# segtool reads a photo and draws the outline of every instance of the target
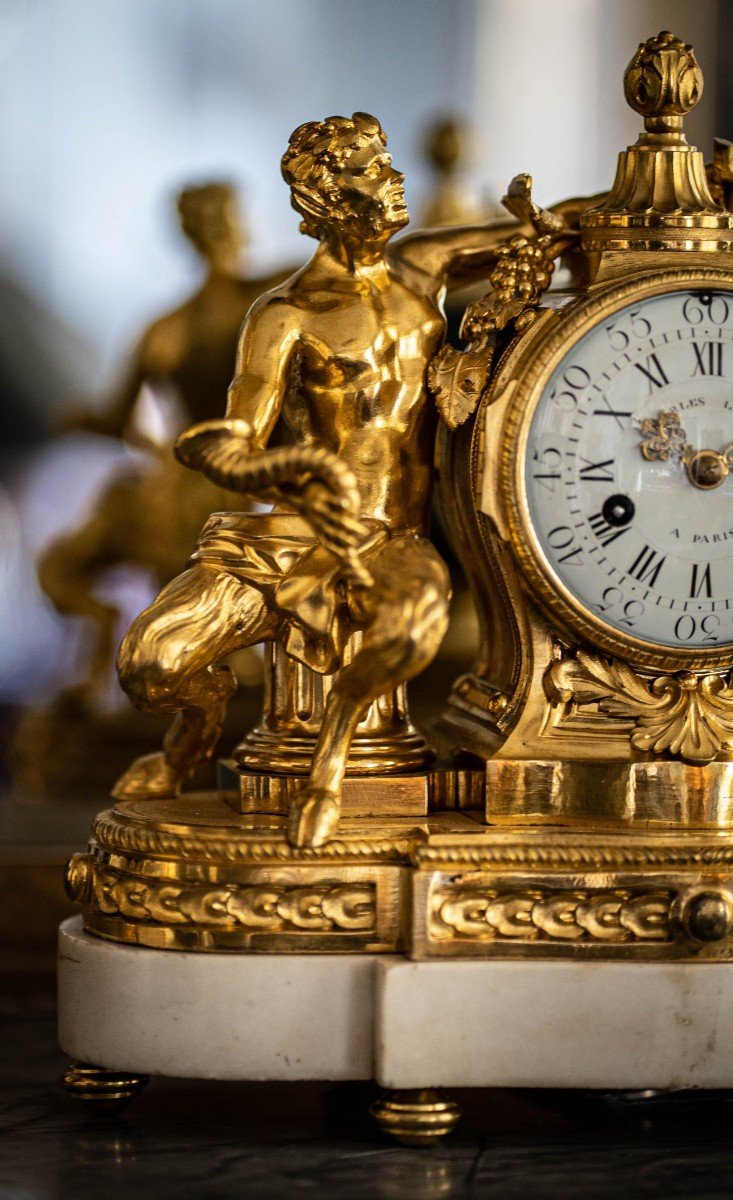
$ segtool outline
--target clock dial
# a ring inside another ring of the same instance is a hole
[[[529,515],[541,550],[551,570],[579,604],[613,629],[657,646],[711,651],[733,644],[733,294],[720,291],[673,291],[621,308],[579,339],[556,367],[542,391],[529,430],[524,468]]]

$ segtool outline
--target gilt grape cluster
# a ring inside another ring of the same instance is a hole
[[[509,304],[519,301],[529,304],[535,303],[550,284],[554,264],[547,253],[550,239],[545,237],[531,239],[523,235],[515,235],[510,241],[499,249],[497,261],[491,276],[492,289],[496,298],[500,303]]]
[[[465,312],[460,332],[462,338],[469,343],[477,343],[490,334],[506,327],[509,321],[520,319],[522,314],[537,304],[550,283],[554,268],[552,239],[547,236],[532,238],[517,234],[498,249],[496,263],[490,277],[491,289],[488,294],[469,306]]]

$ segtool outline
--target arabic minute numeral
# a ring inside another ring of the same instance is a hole
[[[547,539],[549,544],[555,551],[566,551],[558,556],[558,562],[577,566],[582,565],[583,558],[581,548],[573,545],[574,539],[573,529],[566,525],[559,525],[548,532]]]
[[[701,324],[704,319],[717,326],[722,326],[727,322],[729,314],[729,306],[724,297],[719,295],[715,296],[708,293],[701,293],[697,295],[691,295],[686,298],[682,307],[682,314],[685,321],[692,326]]]
[[[699,621],[690,614],[684,614],[677,619],[674,628],[674,634],[678,641],[686,642],[691,640],[698,633],[698,627],[703,636],[702,641],[709,643],[718,641],[718,631],[720,627],[720,617],[714,613],[708,613]]]
[[[556,385],[550,393],[550,399],[560,407],[563,411],[568,413],[572,412],[578,407],[579,393],[589,386],[591,379],[587,369],[575,364],[568,367],[562,377],[561,384]]]
[[[554,447],[548,447],[540,451],[536,449],[533,453],[533,463],[537,465],[533,472],[532,478],[542,486],[554,494],[556,483],[561,477],[559,469],[562,459],[561,451]]]
[[[602,614],[621,604],[621,611],[623,615],[619,617],[619,623],[632,628],[637,620],[642,616],[646,608],[642,601],[635,599],[625,600],[624,593],[620,588],[613,586],[608,586],[602,594],[602,603],[595,605],[598,612]]]
[[[626,350],[631,340],[631,336],[624,329],[618,328],[618,321],[611,321],[604,327],[611,346],[616,352],[622,352]],[[632,311],[628,318],[628,325],[634,338],[642,340],[650,336],[652,328],[651,323],[637,311]]]

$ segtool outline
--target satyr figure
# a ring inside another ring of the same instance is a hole
[[[289,838],[294,845],[318,845],[332,837],[338,823],[340,791],[351,738],[370,702],[424,669],[436,654],[448,620],[449,574],[427,537],[437,412],[426,387],[427,366],[445,337],[444,290],[487,275],[506,230],[481,226],[419,231],[390,245],[392,237],[408,223],[401,174],[393,168],[382,127],[374,117],[358,113],[302,125],[292,135],[281,166],[303,229],[320,243],[311,260],[285,283],[263,296],[251,309],[242,331],[226,418],[194,426],[178,440],[178,457],[217,483],[277,501],[273,514],[218,513],[207,522],[187,568],[132,625],[120,649],[118,664],[122,684],[138,707],[177,713],[162,753],[134,763],[115,788],[117,797],[174,795],[195,762],[212,753],[234,681],[220,660],[238,648],[271,638],[319,673],[337,672],[328,698],[308,781],[290,811]],[[265,450],[281,416],[295,445]],[[360,649],[339,671],[344,644],[355,629],[363,634]]]

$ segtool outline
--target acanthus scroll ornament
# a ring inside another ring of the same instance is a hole
[[[574,656],[561,659],[549,668],[545,679],[551,703],[584,705],[597,703],[601,711],[613,716],[630,718],[636,725],[629,737],[634,748],[643,753],[670,754],[696,764],[710,763],[720,752],[733,750],[733,672],[726,675],[711,673],[700,675],[687,671],[648,678],[639,675],[627,664],[619,660],[600,658],[580,649]]]

